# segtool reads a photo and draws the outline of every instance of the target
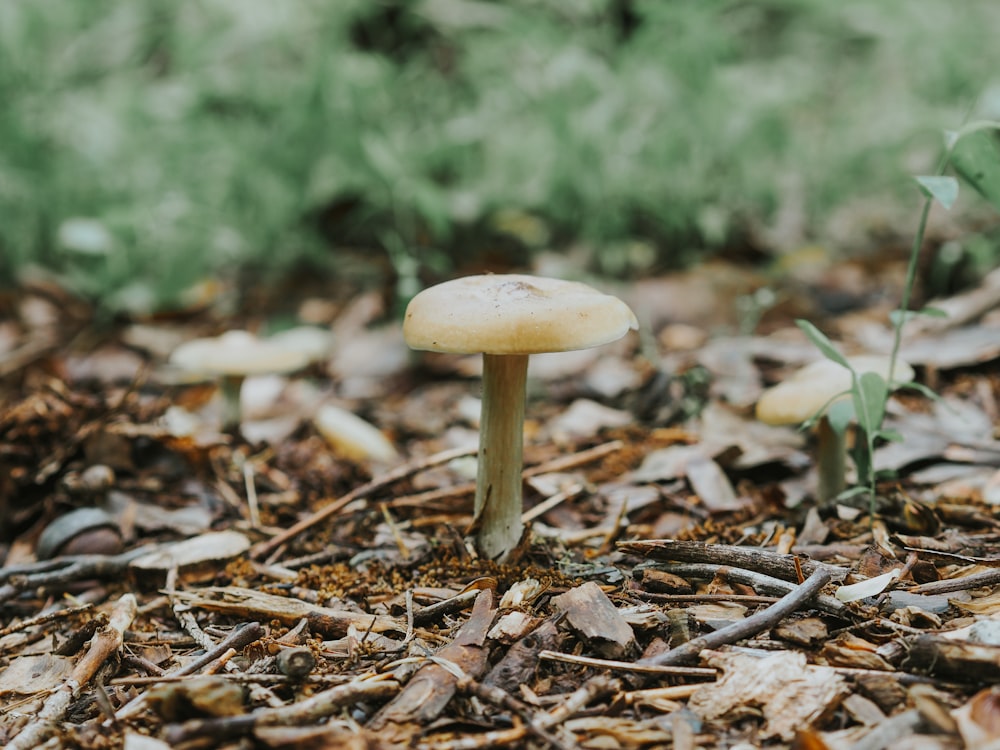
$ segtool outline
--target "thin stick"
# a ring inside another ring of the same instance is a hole
[[[273,537],[252,547],[249,553],[250,559],[261,559],[303,532],[335,515],[352,502],[368,497],[380,489],[428,469],[465,456],[477,454],[477,448],[458,448],[441,452],[403,465],[358,487]],[[562,456],[527,469],[522,474],[523,478],[570,469],[595,461],[621,449],[624,444],[618,439],[566,456]],[[400,498],[387,503],[389,508],[415,504],[418,498],[424,501],[469,495],[475,493],[475,482]]]
[[[41,711],[7,746],[11,750],[33,750],[41,745],[58,731],[59,725],[72,703],[78,696],[81,690],[107,661],[122,648],[124,633],[136,615],[137,605],[133,594],[125,594],[116,603],[107,624],[96,633],[91,641],[89,649],[75,666],[70,676],[63,684],[47,697]]]
[[[239,650],[262,637],[264,633],[262,626],[256,622],[252,622],[243,625],[232,632],[229,636],[206,652],[197,659],[178,669],[171,672],[163,677],[169,678],[193,674],[199,671],[219,658],[231,649]],[[137,696],[117,711],[115,719],[120,720],[138,714],[145,706],[145,693]]]
[[[535,519],[551,510],[567,500],[578,495],[585,489],[583,484],[575,483],[565,490],[551,496],[522,514],[522,523],[529,524]]]
[[[147,545],[115,555],[86,555],[67,557],[12,569],[0,569],[0,580],[7,580],[0,588],[0,604],[26,590],[63,585],[83,579],[104,579],[120,577],[132,560],[155,550],[157,545]]]
[[[907,589],[908,593],[915,594],[941,594],[948,593],[986,586],[995,585],[1000,582],[1000,570],[995,569],[951,579],[940,580],[911,587]]]
[[[80,606],[63,609],[29,618],[4,628],[0,629],[0,638],[38,625],[46,624],[55,620],[81,613],[93,608],[93,604],[85,604]]]
[[[538,658],[542,660],[556,661],[600,668],[650,674],[664,675],[704,677],[713,678],[717,676],[717,670],[710,668],[701,668],[665,665],[644,664],[637,662],[630,662],[595,658],[563,653],[549,650],[544,650],[538,653]]]
[[[809,602],[831,579],[830,573],[822,569],[817,569],[806,581],[773,605],[740,621],[698,637],[662,654],[640,660],[639,665],[673,665],[682,664],[696,659],[700,651],[714,648],[746,639],[775,626],[783,619]]]
[[[524,479],[543,474],[566,471],[595,461],[621,449],[625,444],[619,440],[614,440],[565,456],[561,456],[525,469],[521,474]],[[444,500],[473,495],[477,485],[473,482],[436,489],[397,498],[388,503],[390,507],[416,506],[440,500]]]
[[[252,462],[248,460],[244,462],[243,469],[244,480],[251,528],[256,529],[261,529],[258,496],[256,490]]]
[[[300,521],[281,533],[252,547],[249,553],[251,559],[263,558],[304,531],[333,516],[353,501],[366,498],[382,488],[427,469],[476,452],[476,449],[460,448],[440,452],[429,457],[405,464],[356,488],[339,499],[334,501]]]
[[[256,727],[302,725],[319,722],[337,713],[340,709],[365,701],[386,698],[398,692],[399,684],[393,680],[371,679],[357,680],[331,688],[291,705],[258,709],[249,714],[220,718],[190,721],[180,725],[167,726],[166,739],[170,745],[174,746],[202,737],[210,737],[214,742],[231,739],[250,734]]]

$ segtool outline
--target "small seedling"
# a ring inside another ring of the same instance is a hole
[[[953,206],[959,196],[959,180],[945,173],[950,165],[981,194],[996,206],[1000,208],[1000,151],[984,131],[1000,129],[1000,122],[978,121],[967,125],[958,131],[946,133],[946,147],[936,175],[915,177],[925,196],[918,226],[911,249],[899,308],[889,314],[893,329],[893,342],[888,373],[896,373],[904,326],[908,320],[918,315],[941,317],[945,313],[934,308],[910,309],[920,254],[932,205],[936,201],[947,210]],[[883,477],[874,469],[874,452],[878,440],[901,441],[904,436],[883,426],[889,396],[894,388],[914,389],[932,398],[938,398],[933,391],[911,379],[901,382],[886,378],[877,372],[864,372],[852,367],[850,362],[816,326],[805,320],[797,320],[798,325],[826,358],[847,368],[851,374],[850,388],[834,397],[807,422],[807,426],[823,418],[842,437],[852,419],[857,421],[856,441],[850,453],[857,470],[857,486],[838,494],[842,498],[860,494],[868,494],[870,515],[874,515],[877,481]],[[848,394],[850,399],[838,400]]]

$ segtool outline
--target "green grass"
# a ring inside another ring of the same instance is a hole
[[[429,268],[445,271],[512,241],[522,251],[584,245],[598,271],[628,273],[637,264],[689,262],[769,225],[792,197],[801,202],[803,241],[824,241],[826,222],[841,208],[859,203],[916,205],[908,173],[932,170],[942,128],[959,120],[999,75],[988,53],[1000,24],[1000,5],[984,0],[952,5],[926,0],[799,0],[682,2],[589,0],[415,0],[411,2],[219,0],[113,2],[109,0],[5,0],[0,6],[0,273],[8,281],[38,265],[112,310],[177,305],[185,289],[209,275],[235,278],[240,269],[276,273],[308,261],[336,273],[346,244],[387,253],[405,283]],[[80,255],[60,239],[60,227],[75,216],[96,219],[111,238],[104,255]],[[639,24],[623,24],[617,9],[627,4]]]

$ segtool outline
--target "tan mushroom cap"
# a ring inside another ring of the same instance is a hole
[[[179,346],[170,357],[171,363],[190,371],[211,375],[242,376],[293,372],[308,364],[308,357],[302,353],[257,337],[247,331],[233,330],[214,338],[195,339]]]
[[[510,274],[506,275],[479,275],[460,278],[425,289],[412,299],[406,310],[403,330],[406,343],[413,349],[455,353],[479,353],[503,355],[566,351],[589,348],[615,341],[639,326],[636,317],[624,302],[581,283],[527,275]]]
[[[852,381],[850,370],[831,360],[823,359],[805,366],[777,385],[764,392],[756,405],[756,415],[760,421],[774,425],[797,424],[810,419],[835,397],[851,389]],[[860,355],[846,358],[857,373],[874,372],[888,380],[890,357],[878,355]],[[913,381],[915,370],[908,364],[897,358],[892,383]]]

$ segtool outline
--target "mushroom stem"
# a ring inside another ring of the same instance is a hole
[[[239,429],[241,422],[241,412],[240,393],[245,376],[239,375],[225,375],[221,377],[220,390],[223,399],[222,428],[224,432],[234,432]]]
[[[479,551],[488,559],[504,560],[521,539],[523,428],[528,355],[501,355],[483,354],[483,392],[481,416],[479,457],[475,503],[475,517],[479,524],[477,539]]]
[[[820,502],[830,501],[837,497],[846,487],[845,475],[846,469],[846,443],[844,433],[838,433],[831,425],[826,415],[819,419],[817,426],[818,452],[817,457],[818,481],[818,498]]]

